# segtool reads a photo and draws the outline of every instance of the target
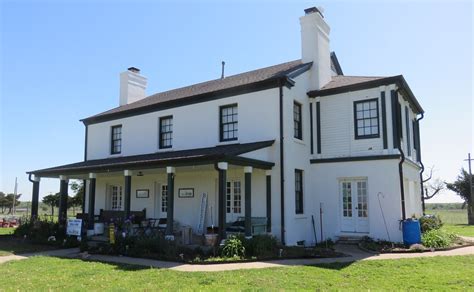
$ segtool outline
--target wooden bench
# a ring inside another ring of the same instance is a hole
[[[266,234],[267,224],[267,218],[265,217],[251,217],[251,234],[253,235]],[[241,216],[243,217],[238,217],[237,221],[234,222],[227,225],[226,232],[230,234],[236,234],[245,233],[245,217]]]
[[[98,220],[99,222],[108,223],[114,220],[121,219],[125,216],[125,211],[119,210],[106,210],[100,209],[99,219]],[[130,214],[132,218],[133,216],[132,223],[135,224],[139,224],[146,219],[146,208],[141,211],[131,211]]]

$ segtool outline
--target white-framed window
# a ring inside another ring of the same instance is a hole
[[[342,197],[343,203],[342,201],[343,207],[342,205],[343,213],[343,217],[352,217],[352,191],[351,182],[347,181],[346,182],[342,182]]]
[[[168,189],[167,185],[162,185],[161,192],[161,211],[163,212],[167,212],[168,196]]]
[[[357,203],[358,217],[368,217],[368,204],[367,185],[367,181],[363,180],[364,181],[357,181]]]
[[[111,186],[111,196],[110,194],[111,200],[111,210],[122,210],[123,208],[123,196],[122,187],[120,186]]]
[[[229,213],[240,214],[242,211],[242,203],[241,182],[237,180],[235,181],[228,181],[226,184],[226,213],[231,214]]]

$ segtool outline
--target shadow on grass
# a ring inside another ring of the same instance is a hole
[[[4,255],[3,256],[11,254],[15,255],[19,255],[38,252],[49,251],[54,250],[62,248],[61,247],[49,245],[35,244],[14,236],[12,235],[0,235],[0,256]]]

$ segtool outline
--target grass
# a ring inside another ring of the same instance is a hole
[[[0,228],[0,235],[8,235],[13,233],[14,229],[15,228]]]
[[[57,249],[58,247],[47,245],[43,245],[35,244],[24,242],[20,239],[11,238],[10,236],[0,236],[0,257],[9,255],[14,254],[18,254],[35,252],[39,252],[41,251]]]
[[[448,231],[459,235],[464,236],[474,237],[474,225],[467,225],[467,210],[458,210],[427,210],[427,214],[435,214],[439,215],[444,223],[443,228]]]
[[[88,290],[96,291],[103,290],[125,291],[148,290],[255,290],[259,289],[270,290],[314,290],[318,289],[331,290],[425,290],[429,289],[458,290],[468,290],[474,288],[474,279],[471,275],[474,270],[474,256],[465,256],[461,257],[444,257],[375,261],[365,261],[349,264],[338,263],[313,266],[275,268],[204,273],[200,272],[181,272],[93,262],[86,262],[75,259],[62,259],[46,257],[36,257],[21,261],[10,262],[0,265],[0,273],[2,277],[1,289],[7,291],[65,290],[69,291]]]

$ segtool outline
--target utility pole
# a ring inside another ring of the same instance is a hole
[[[471,168],[471,161],[473,161],[474,159],[471,159],[471,155],[472,154],[468,153],[468,159],[467,159],[463,161],[468,161],[468,167],[470,182],[470,195],[471,201],[474,205],[473,190],[472,171]]]
[[[15,177],[15,183],[14,192],[13,201],[12,212],[14,216],[15,214],[15,207],[16,203],[17,189],[17,177]]]

